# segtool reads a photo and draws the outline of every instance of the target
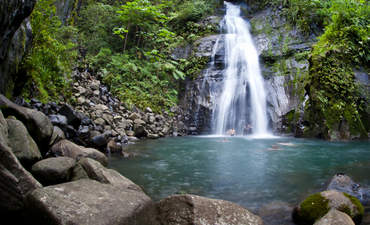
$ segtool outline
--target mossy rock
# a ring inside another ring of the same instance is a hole
[[[293,214],[293,219],[296,224],[305,225],[311,225],[315,223],[319,219],[329,212],[330,209],[334,208],[345,213],[351,217],[356,224],[360,224],[364,213],[364,209],[362,205],[358,199],[350,195],[334,190],[327,191],[316,193],[310,196],[300,203],[300,205],[294,209]]]

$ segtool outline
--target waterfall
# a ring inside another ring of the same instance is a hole
[[[259,63],[258,53],[249,30],[249,25],[240,15],[240,7],[227,2],[225,2],[226,8],[226,14],[224,18],[224,22],[226,30],[225,39],[225,62],[226,68],[223,74],[223,89],[216,104],[213,117],[214,130],[216,134],[223,135],[230,129],[234,129],[237,135],[242,135],[246,132],[250,133],[257,137],[262,137],[269,136],[267,115],[266,110],[266,96],[264,86],[264,81],[261,74]]]

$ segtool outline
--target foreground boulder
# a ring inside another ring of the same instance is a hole
[[[57,157],[55,158],[50,158],[42,160],[38,162],[32,166],[32,174],[44,185],[52,185],[70,181],[72,175],[73,169],[77,163],[74,159],[67,157]]]
[[[344,174],[338,173],[331,180],[327,188],[327,190],[337,190],[346,193],[355,197],[359,199],[362,203],[366,205],[370,203],[370,188],[363,187],[362,188],[360,184],[354,182],[350,177]]]
[[[7,122],[4,117],[1,110],[0,111],[0,142],[4,144],[4,145],[8,145],[8,127]]]
[[[142,191],[142,189],[137,185],[114,170],[105,168],[101,163],[90,158],[84,158],[79,161],[79,163],[83,168],[86,172],[89,178],[92,179],[96,180],[102,183],[110,184],[117,187],[125,189],[129,189],[133,190]]]
[[[0,210],[2,213],[10,211],[15,211],[22,210],[25,202],[23,202],[25,195],[37,188],[42,187],[40,183],[35,179],[33,178],[31,174],[24,169],[10,148],[10,147],[5,144],[7,143],[3,127],[5,121],[0,110],[0,113],[0,176]]]
[[[6,119],[8,126],[8,135],[9,145],[14,153],[18,159],[25,167],[29,167],[34,163],[42,159],[42,157],[37,145],[28,132],[26,128],[23,123],[13,118]]]
[[[48,187],[37,189],[27,196],[27,204],[32,213],[34,224],[45,224],[60,225],[64,224],[75,225],[116,225],[120,224],[124,225],[153,224],[159,224],[154,221],[155,217],[153,204],[150,198],[140,191],[128,190],[124,190],[108,184],[103,184],[93,180],[85,179]]]
[[[101,164],[105,166],[108,164],[108,160],[106,156],[102,153],[95,149],[90,148],[86,148],[82,146],[77,145],[67,140],[62,140],[57,143],[53,145],[48,154],[52,155],[53,156],[64,156],[72,158],[76,160],[78,160],[85,157],[94,159],[101,163]]]
[[[335,209],[331,209],[328,213],[314,224],[315,225],[355,225],[351,218],[346,214]]]
[[[234,225],[238,224],[243,225],[261,225],[263,223],[261,218],[253,214],[246,209],[236,204],[227,201],[207,198],[194,195],[174,195],[162,200],[157,204],[159,213],[159,219],[162,225],[186,225],[199,224],[206,225],[223,224]]]
[[[26,126],[28,131],[39,146],[43,150],[47,150],[51,136],[53,131],[53,127],[49,119],[46,115],[39,111],[19,106],[9,100],[4,96],[0,94],[0,107],[6,117],[10,115],[14,116],[22,122]]]
[[[312,224],[319,219],[329,212],[330,209],[336,209],[345,213],[351,217],[356,224],[360,224],[364,213],[364,209],[362,205],[358,199],[350,195],[334,190],[330,190],[314,194],[305,199],[299,206],[294,209],[293,216],[295,223],[300,224]]]

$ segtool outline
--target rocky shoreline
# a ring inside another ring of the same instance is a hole
[[[36,99],[32,99],[29,103],[20,98],[14,100],[17,104],[40,111],[47,115],[53,125],[59,128],[64,132],[66,139],[70,140],[80,145],[96,148],[104,152],[116,152],[121,153],[124,146],[145,138],[154,139],[170,136],[183,136],[188,134],[188,127],[183,123],[184,117],[182,111],[179,107],[173,107],[170,111],[159,114],[154,113],[149,107],[143,111],[135,107],[131,109],[111,94],[106,86],[100,83],[100,81],[86,71],[80,72],[77,68],[73,73],[72,79],[76,82],[73,83],[73,100],[71,105],[63,102],[58,104],[54,102],[44,104]]]
[[[151,200],[140,187],[114,170],[106,168],[108,160],[104,153],[96,149],[82,146],[65,139],[64,126],[60,128],[52,124],[51,120],[42,112],[17,105],[0,94],[0,206],[3,224],[131,224],[164,224],[248,224],[252,225],[267,224],[276,224],[276,218],[282,211],[293,215],[293,219],[296,224],[360,224],[364,215],[364,209],[361,203],[369,206],[370,189],[362,187],[343,174],[337,174],[331,181],[326,191],[314,194],[303,201],[292,211],[290,207],[283,211],[280,206],[275,210],[273,205],[260,209],[259,216],[236,204],[227,201],[207,198],[188,194],[170,196],[156,203]],[[291,216],[284,218],[284,222],[292,223]]]

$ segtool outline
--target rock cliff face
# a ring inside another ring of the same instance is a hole
[[[308,73],[309,64],[308,59],[308,54],[316,38],[314,35],[306,36],[301,33],[295,28],[290,26],[281,15],[281,10],[268,8],[253,15],[250,21],[256,44],[260,53],[261,68],[265,81],[265,86],[267,94],[268,116],[270,119],[270,124],[275,132],[291,132],[300,137],[303,127],[301,123],[305,98],[303,79]]]
[[[0,20],[0,44],[1,42],[0,51],[0,93],[10,93],[14,85],[15,76],[19,71],[18,67],[23,57],[30,46],[32,35],[30,24],[28,19],[26,19],[31,13],[36,2],[36,0],[3,0],[0,6],[0,11],[1,15]]]
[[[280,9],[275,9],[268,8],[248,15],[252,33],[260,55],[261,70],[265,79],[265,87],[267,95],[267,102],[269,123],[274,132],[284,132],[293,133],[297,136],[300,136],[304,127],[301,123],[305,98],[304,94],[303,79],[308,73],[308,53],[315,40],[315,36],[304,36],[296,29],[290,26],[281,15]],[[215,105],[215,101],[222,91],[223,72],[225,68],[224,34],[207,36],[199,40],[192,46],[192,56],[202,59],[207,59],[208,63],[202,71],[193,79],[187,81],[185,94],[182,100],[187,117],[187,124],[194,133],[210,133],[212,125],[212,114]]]
[[[55,3],[56,8],[56,12],[62,23],[64,26],[73,15],[73,12],[78,12],[81,6],[82,2],[82,0],[57,0]]]
[[[185,118],[187,124],[190,130],[193,134],[206,133],[210,133],[211,131],[212,113],[214,109],[215,105],[213,100],[213,96],[217,96],[221,93],[223,76],[222,73],[225,67],[224,60],[224,34],[214,35],[203,38],[194,43],[192,50],[193,51],[192,55],[200,60],[204,60],[209,63],[205,64],[205,69],[200,72],[196,78],[187,80],[185,93],[182,102],[186,117]]]

